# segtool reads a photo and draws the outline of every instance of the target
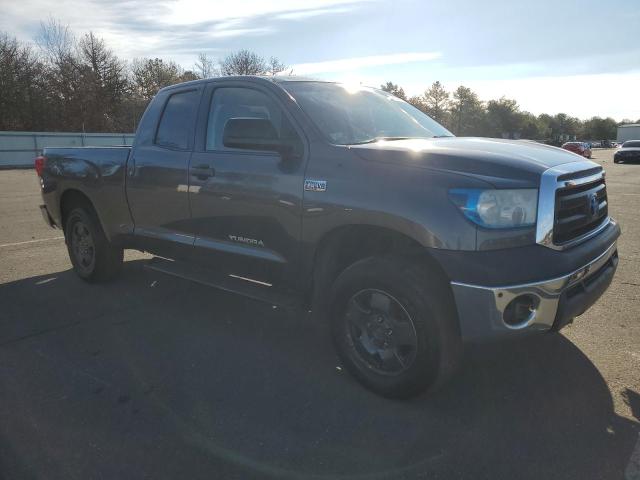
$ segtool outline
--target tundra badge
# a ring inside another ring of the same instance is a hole
[[[263,241],[259,239],[255,239],[242,236],[234,235],[228,235],[228,237],[231,241],[244,243],[245,244],[264,247],[265,246]]]
[[[321,192],[325,192],[327,188],[327,182],[324,180],[317,180],[305,179],[304,184],[304,190],[307,191]]]

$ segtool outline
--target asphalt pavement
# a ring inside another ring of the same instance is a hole
[[[72,273],[60,230],[46,228],[37,207],[40,202],[36,174],[29,170],[0,171],[0,479],[178,479],[331,478],[354,479],[420,478],[640,479],[640,165],[613,165],[611,150],[594,150],[594,159],[606,167],[611,213],[622,225],[619,268],[612,286],[599,302],[560,334],[543,335],[512,342],[469,347],[461,374],[442,391],[407,401],[387,400],[366,391],[342,369],[325,328],[305,312],[280,308],[163,275],[143,268],[150,256],[128,251],[123,274],[115,283],[88,286]]]

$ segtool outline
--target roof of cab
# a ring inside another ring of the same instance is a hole
[[[159,92],[187,86],[194,86],[219,80],[250,80],[269,81],[277,84],[291,82],[307,82],[330,83],[336,83],[334,82],[312,78],[297,76],[281,75],[283,76],[261,75],[241,75],[237,76],[221,76],[195,80],[174,84],[160,89]]]

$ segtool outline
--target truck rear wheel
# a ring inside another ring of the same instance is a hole
[[[335,281],[332,292],[331,316],[333,340],[346,369],[370,390],[387,397],[406,398],[441,385],[456,371],[462,352],[462,344],[450,293],[445,282],[426,271],[423,267],[402,258],[388,256],[363,259],[344,270]]]
[[[123,249],[116,247],[110,243],[103,231],[98,219],[93,209],[85,207],[76,207],[67,215],[65,230],[65,240],[74,271],[84,280],[90,282],[106,281],[115,277],[121,269],[123,261]]]

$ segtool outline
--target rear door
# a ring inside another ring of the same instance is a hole
[[[229,83],[213,83],[205,93],[200,120],[204,126],[191,160],[190,181],[190,197],[194,227],[196,231],[195,249],[200,259],[219,270],[280,286],[290,286],[298,264],[306,145],[302,132],[274,93],[257,84],[237,82]],[[232,148],[223,145],[222,136],[225,123],[232,118],[253,118],[270,119],[281,140],[292,146],[292,154],[284,156],[277,152]]]
[[[134,234],[148,251],[171,257],[180,257],[192,251],[195,235],[191,222],[188,193],[189,185],[189,161],[192,154],[196,115],[201,96],[202,87],[163,91],[146,114],[137,136],[128,170],[127,183],[127,196],[135,226]]]

